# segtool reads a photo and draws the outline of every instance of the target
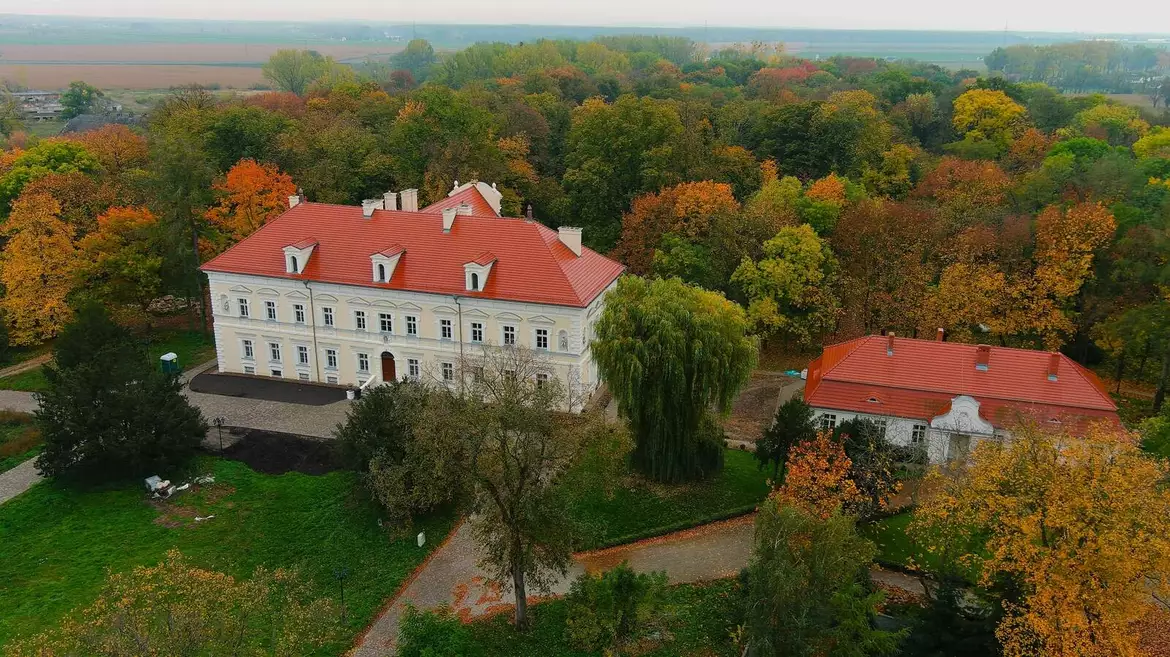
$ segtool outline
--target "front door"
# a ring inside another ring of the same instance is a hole
[[[382,380],[385,382],[391,382],[396,380],[396,374],[394,356],[389,352],[382,352],[381,356],[382,372]]]
[[[948,460],[953,462],[958,461],[964,461],[969,457],[971,439],[969,435],[953,433],[949,435]]]

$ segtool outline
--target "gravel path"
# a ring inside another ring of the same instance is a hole
[[[0,505],[22,493],[41,479],[34,466],[35,459],[30,459],[0,474]]]
[[[1,378],[24,372],[41,366],[49,361],[51,357],[51,353],[46,353],[14,365],[0,369],[0,378]]]

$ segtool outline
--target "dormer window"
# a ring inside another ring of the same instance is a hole
[[[375,283],[388,283],[392,280],[398,262],[405,253],[405,249],[399,245],[395,244],[388,248],[371,255],[372,273],[372,278]]]
[[[303,273],[318,242],[312,239],[305,239],[292,244],[288,245],[283,248],[286,266],[286,273],[298,275]]]
[[[496,257],[489,252],[484,252],[473,260],[464,264],[465,274],[465,289],[474,292],[480,292],[487,286],[490,273],[496,261]]]

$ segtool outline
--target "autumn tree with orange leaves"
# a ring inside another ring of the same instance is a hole
[[[860,493],[850,477],[852,462],[846,454],[842,443],[833,439],[829,433],[821,432],[816,438],[797,445],[790,450],[784,482],[773,494],[780,502],[794,505],[825,519],[860,499]]]
[[[741,210],[729,184],[705,181],[681,184],[635,198],[630,211],[623,216],[621,238],[613,254],[628,266],[630,273],[646,276],[652,272],[656,250],[665,235],[672,234],[691,242],[699,242],[716,228],[718,223],[730,221]]]
[[[216,183],[213,188],[219,196],[218,201],[206,212],[206,217],[216,231],[215,235],[208,236],[206,246],[200,245],[205,255],[214,255],[249,235],[288,208],[288,197],[296,193],[296,187],[289,176],[272,165],[258,163],[250,159],[244,159],[230,169],[222,181]]]
[[[115,207],[97,218],[98,229],[85,237],[77,244],[84,257],[79,268],[79,283],[84,285],[87,292],[103,302],[110,311],[111,315],[124,320],[131,319],[127,313],[142,317],[153,300],[161,295],[163,259],[157,246],[159,238],[157,217],[148,209],[137,207]]]
[[[6,292],[0,300],[0,307],[10,328],[10,341],[17,345],[34,345],[53,337],[61,330],[72,314],[66,298],[73,289],[77,259],[73,228],[60,220],[60,205],[46,194],[21,195],[12,205],[12,211],[4,226],[8,241],[0,258],[0,280]]]
[[[966,467],[948,474],[932,472],[922,490],[931,491],[916,513],[910,531],[933,555],[958,554],[961,562],[979,574],[981,586],[994,591],[1019,591],[1003,594],[1004,617],[996,631],[1006,657],[1138,657],[1136,623],[1156,604],[1165,607],[1170,600],[1170,491],[1165,488],[1170,466],[1141,452],[1132,436],[1100,423],[1078,438],[1028,425],[1017,430],[1009,441],[980,441]]]

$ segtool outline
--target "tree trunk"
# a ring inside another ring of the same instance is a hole
[[[1138,381],[1144,379],[1144,372],[1146,364],[1151,348],[1152,339],[1147,338],[1142,355],[1139,361]]]
[[[1170,377],[1170,349],[1166,349],[1163,354],[1162,367],[1156,392],[1153,401],[1153,413],[1159,413],[1165,397],[1167,382]]]
[[[515,602],[515,608],[514,627],[518,630],[522,631],[528,629],[527,606],[525,580],[522,566],[518,563],[513,565],[513,579]]]
[[[1115,393],[1120,394],[1122,379],[1124,373],[1125,357],[1124,351],[1118,356],[1117,365],[1115,373],[1115,377],[1117,382]]]

